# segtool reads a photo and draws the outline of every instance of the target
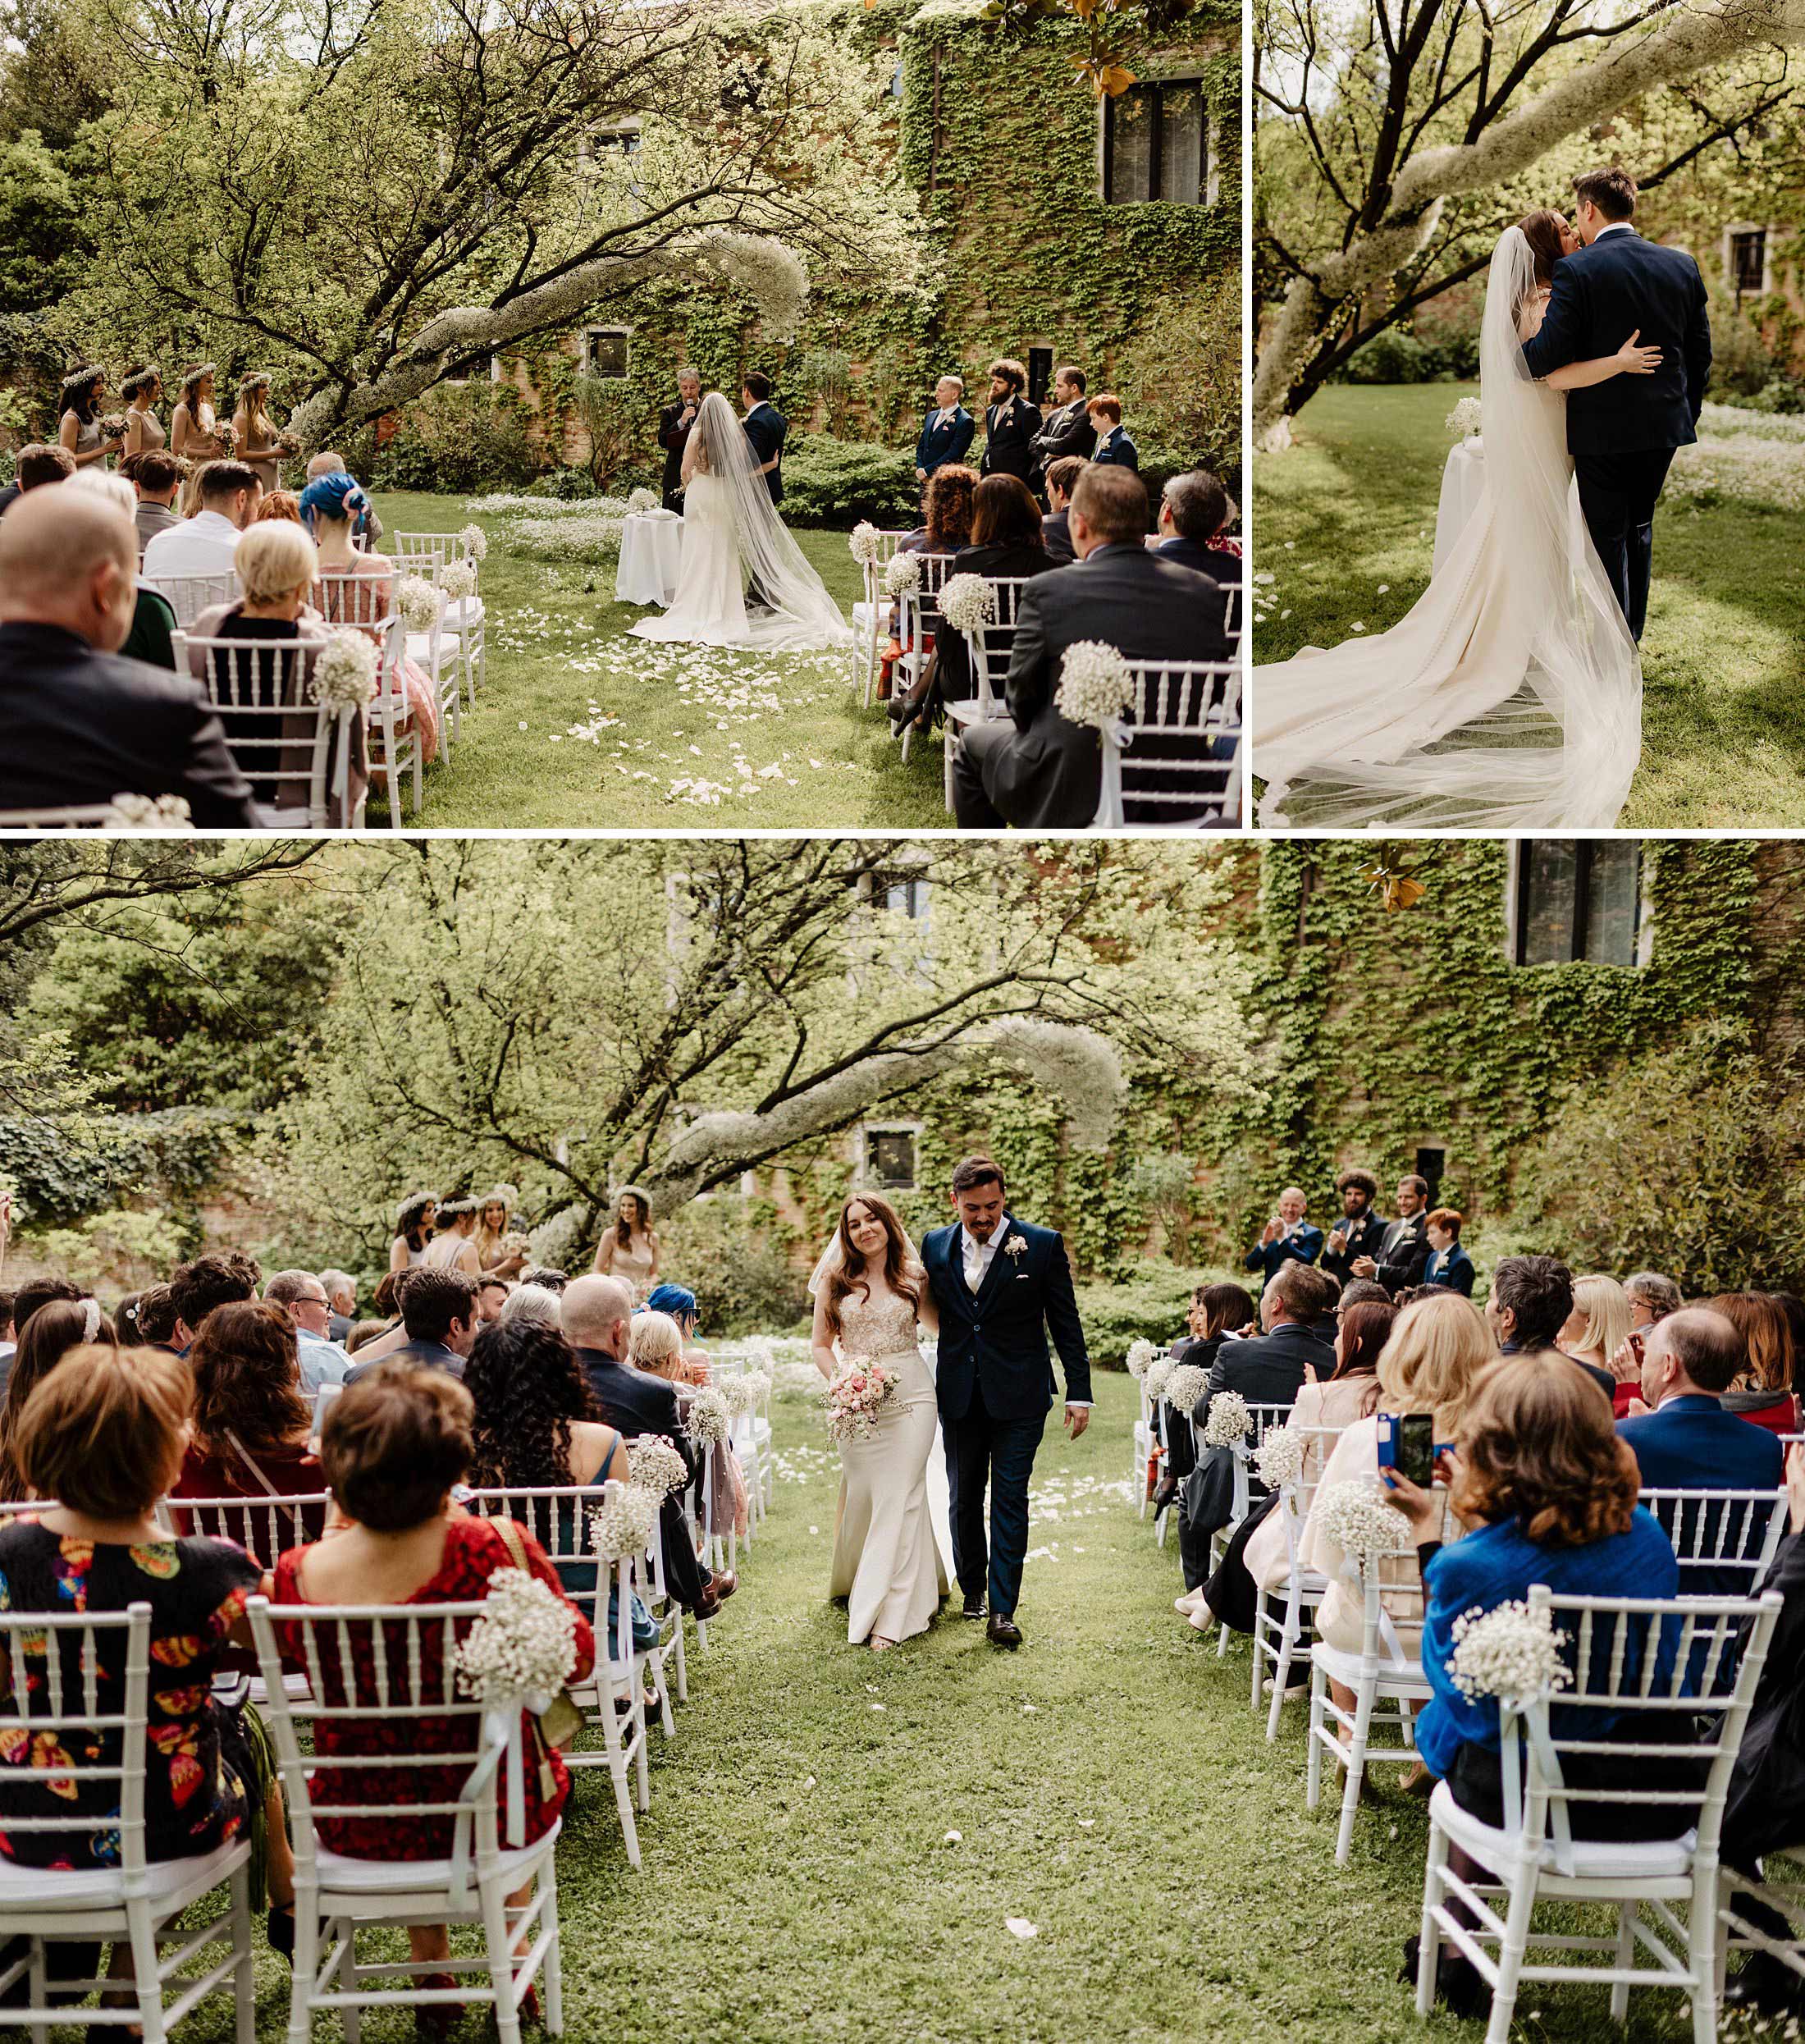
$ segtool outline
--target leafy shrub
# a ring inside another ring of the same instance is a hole
[[[702,1337],[771,1333],[806,1320],[810,1310],[806,1274],[793,1269],[775,1230],[758,1225],[741,1201],[724,1198],[691,1203],[660,1228],[661,1274],[697,1295]]]
[[[839,441],[825,435],[792,435],[786,442],[783,466],[784,492],[782,510],[787,522],[794,526],[848,528],[863,519],[886,528],[916,522],[921,499],[912,455],[886,448]]]
[[[587,470],[572,467],[560,467],[535,479],[528,487],[528,494],[559,501],[576,501],[592,499],[605,493]]]
[[[377,488],[472,494],[487,487],[528,482],[542,466],[530,444],[519,402],[498,396],[488,383],[462,386],[439,386],[407,407],[400,431],[376,452],[369,479]]]
[[[1340,380],[1354,384],[1409,384],[1442,380],[1454,374],[1442,350],[1420,340],[1407,329],[1394,326],[1382,332],[1357,350],[1340,373]]]
[[[1127,1348],[1135,1339],[1147,1338],[1163,1347],[1186,1329],[1186,1312],[1192,1291],[1198,1284],[1220,1280],[1225,1273],[1184,1269],[1163,1262],[1141,1265],[1140,1274],[1126,1283],[1085,1283],[1075,1288],[1078,1309],[1094,1370],[1123,1370]],[[1234,1279],[1245,1283],[1245,1275]]]
[[[1720,400],[1732,393],[1746,400],[1754,400],[1771,383],[1783,377],[1783,371],[1773,358],[1757,327],[1725,300],[1720,300],[1712,306],[1712,352],[1711,389]]]

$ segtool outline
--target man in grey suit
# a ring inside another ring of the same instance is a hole
[[[1099,733],[1061,716],[1053,700],[1064,653],[1079,641],[1101,640],[1131,660],[1213,661],[1229,658],[1225,593],[1210,578],[1147,549],[1148,497],[1139,476],[1128,469],[1088,466],[1075,486],[1067,519],[1076,564],[1031,579],[1022,590],[1007,684],[1008,720],[974,725],[965,733],[954,769],[954,814],[961,829],[1084,828],[1094,820],[1102,784]]]

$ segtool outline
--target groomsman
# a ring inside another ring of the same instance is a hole
[[[1377,1280],[1390,1295],[1419,1286],[1431,1250],[1427,1234],[1427,1181],[1413,1174],[1401,1177],[1396,1190],[1400,1217],[1388,1225],[1377,1255],[1356,1258],[1351,1266],[1353,1275]]]
[[[986,412],[987,437],[980,465],[980,475],[1011,474],[1026,482],[1033,465],[1033,441],[1041,426],[1040,412],[1023,396],[1028,375],[1021,363],[1008,359],[999,359],[989,366],[989,400]]]
[[[1096,434],[1095,446],[1090,459],[1099,465],[1120,465],[1138,472],[1138,451],[1135,443],[1122,427],[1121,400],[1112,393],[1101,393],[1090,402],[1087,412]]]
[[[1090,457],[1097,437],[1085,408],[1086,377],[1083,370],[1070,366],[1056,369],[1052,391],[1058,408],[1044,423],[1031,444],[1034,463],[1030,484],[1038,491],[1044,491],[1047,475],[1054,462],[1066,457]]]
[[[1072,565],[1076,558],[1069,528],[1069,509],[1072,491],[1089,464],[1085,458],[1069,455],[1049,464],[1046,473],[1046,491],[1051,510],[1041,519],[1044,542],[1049,557],[1058,565]]]
[[[661,408],[657,435],[658,445],[666,450],[662,485],[664,509],[679,512],[682,508],[681,469],[685,448],[702,399],[701,377],[694,369],[686,368],[678,373],[678,401]]]
[[[975,433],[975,420],[962,405],[963,380],[951,375],[941,377],[936,386],[934,406],[927,412],[918,445],[916,472],[917,482],[925,482],[942,464],[962,463]]]
[[[1319,1266],[1345,1283],[1352,1274],[1355,1260],[1375,1257],[1382,1246],[1387,1224],[1374,1207],[1379,1185],[1374,1174],[1360,1168],[1343,1171],[1335,1182],[1342,1205],[1342,1216],[1327,1237]]]
[[[1259,1241],[1243,1259],[1245,1269],[1264,1272],[1264,1286],[1270,1286],[1286,1262],[1314,1264],[1324,1245],[1322,1230],[1305,1220],[1306,1196],[1301,1189],[1292,1186],[1281,1192],[1276,1214],[1268,1220]]]

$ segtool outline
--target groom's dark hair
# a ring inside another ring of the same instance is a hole
[[[951,1183],[955,1195],[992,1182],[1004,1188],[1005,1182],[1003,1172],[993,1159],[982,1155],[974,1155],[962,1160],[955,1168]]]
[[[1574,179],[1574,189],[1577,199],[1592,203],[1611,222],[1629,220],[1634,215],[1638,194],[1637,184],[1629,172],[1616,166],[1591,171]]]
[[[762,403],[770,397],[774,386],[770,377],[760,372],[752,371],[746,373],[743,380],[743,388],[756,400]]]

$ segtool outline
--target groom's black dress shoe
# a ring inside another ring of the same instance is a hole
[[[974,1596],[966,1596],[962,1607],[962,1616],[967,1620],[980,1620],[984,1617],[985,1607],[984,1594],[980,1593]]]
[[[987,1626],[987,1635],[992,1645],[1012,1650],[1022,1644],[1022,1635],[1011,1616],[993,1612]]]

